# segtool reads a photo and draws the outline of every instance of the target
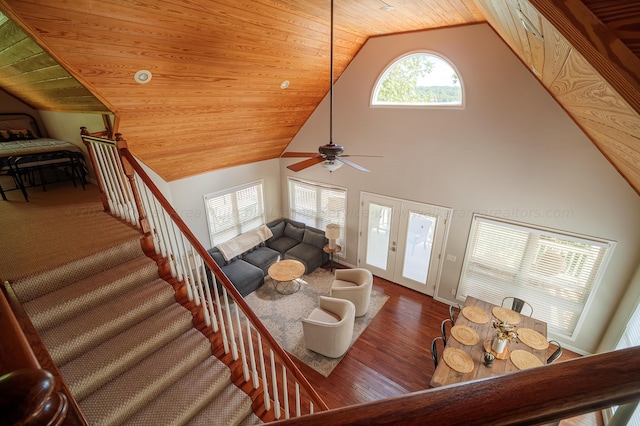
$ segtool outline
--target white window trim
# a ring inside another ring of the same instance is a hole
[[[260,186],[260,196],[261,210],[260,212],[261,224],[265,223],[264,193],[264,180],[258,180],[252,182],[221,190],[213,193],[205,194],[203,198],[207,221],[207,225],[211,247],[213,247],[217,244],[228,240],[220,241],[214,241],[214,236],[213,227],[211,222],[208,201],[225,195],[236,193],[239,191],[255,186]],[[238,223],[238,227],[242,225],[242,223]],[[236,235],[240,235],[239,231]],[[243,231],[246,232],[247,228]]]
[[[293,194],[291,190],[292,182],[298,182],[302,184],[312,186],[318,189],[324,189],[344,192],[344,211],[342,223],[339,221],[330,221],[327,219],[323,220],[329,223],[337,223],[340,227],[340,238],[336,243],[341,246],[341,251],[335,254],[335,257],[344,258],[346,251],[346,218],[348,198],[348,192],[347,188],[297,178],[289,177],[287,179],[287,187],[289,207],[289,218],[300,221],[294,217]],[[316,224],[310,225],[304,222],[309,226],[319,229]],[[322,232],[327,231],[324,229],[320,229]],[[321,217],[316,216],[316,219]],[[317,200],[316,205],[319,200]]]
[[[372,88],[371,93],[369,106],[372,108],[405,108],[448,109],[464,109],[466,101],[464,82],[459,71],[453,62],[444,55],[435,51],[427,50],[416,50],[407,52],[395,58],[390,62],[387,65],[378,76]],[[406,103],[376,103],[375,100],[377,96],[379,86],[386,75],[388,70],[404,58],[416,54],[425,54],[435,56],[447,63],[455,72],[460,83],[462,100],[460,104],[448,104],[444,103],[430,104],[424,104],[416,103],[412,104]]]
[[[584,242],[606,248],[606,252],[600,260],[600,266],[592,281],[591,289],[586,299],[581,313],[571,334],[563,333],[555,333],[551,325],[549,333],[563,339],[574,341],[579,334],[581,328],[589,312],[603,275],[617,243],[613,241],[582,235],[560,230],[542,227],[534,225],[479,214],[475,213],[473,217],[471,226],[457,294],[458,300],[463,300],[466,296],[463,283],[473,243],[472,239],[472,235],[475,225],[479,221],[488,222],[522,230],[522,231],[535,234],[556,236],[569,241]],[[519,296],[517,294],[505,294],[512,295]]]

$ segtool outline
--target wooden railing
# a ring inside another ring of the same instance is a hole
[[[479,380],[401,395],[388,399],[331,410],[314,415],[275,423],[289,426],[300,425],[308,426],[387,425],[531,425],[548,423],[640,399],[640,346],[616,351],[577,358],[540,367]]]
[[[69,410],[70,393],[66,385],[56,380],[53,374],[42,367],[14,312],[15,308],[9,300],[13,298],[12,292],[9,284],[5,282],[0,295],[0,335],[2,339],[0,354],[0,424],[41,424],[45,425],[78,424],[83,424],[83,420],[76,406],[72,404],[72,416],[66,417]]]
[[[129,151],[125,139],[116,133],[116,142],[90,135],[83,127],[82,136],[92,158],[105,209],[121,219],[139,227],[152,243],[156,254],[166,259],[171,276],[184,284],[185,296],[197,310],[197,319],[202,321],[204,330],[213,342],[219,342],[224,353],[215,355],[222,359],[227,358],[238,367],[236,382],[241,387],[249,386],[262,394],[263,403],[257,412],[263,420],[284,419],[310,414],[329,409],[297,367],[248,306],[244,299],[175,211]],[[213,282],[208,282],[207,269],[212,272]]]

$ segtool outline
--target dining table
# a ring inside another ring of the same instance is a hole
[[[543,321],[479,299],[468,295],[446,339],[446,343],[430,383],[430,387],[438,387],[468,381],[486,378],[546,364],[547,332],[547,324]],[[506,322],[514,327],[518,338],[508,343],[503,352],[497,354],[492,348],[491,343],[496,333],[493,322]],[[492,353],[493,363],[488,366],[484,364],[485,352]]]

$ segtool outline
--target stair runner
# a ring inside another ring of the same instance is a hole
[[[159,277],[156,263],[144,255],[137,238],[44,273],[17,280],[12,286],[71,390],[89,424],[94,425],[146,424],[153,425],[253,425],[262,423],[252,411],[250,398],[232,383],[230,369],[212,354],[209,340],[192,326],[192,314],[175,300],[173,288]]]

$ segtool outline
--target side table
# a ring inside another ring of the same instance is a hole
[[[340,252],[341,250],[341,246],[337,245],[333,248],[331,248],[328,244],[323,247],[323,251],[329,254],[330,254],[330,272],[333,272],[333,261],[334,253]]]

